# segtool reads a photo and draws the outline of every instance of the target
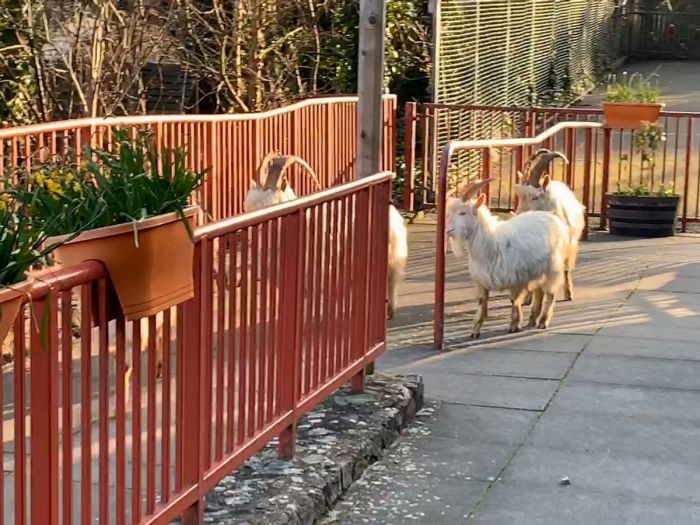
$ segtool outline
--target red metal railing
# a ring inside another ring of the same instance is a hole
[[[656,150],[655,161],[648,170],[642,170],[642,157],[634,146],[635,131],[600,127],[590,132],[573,128],[546,139],[543,146],[564,152],[571,162],[564,172],[559,164],[555,166],[555,177],[568,182],[588,209],[591,217],[601,217],[601,226],[605,225],[604,194],[621,186],[634,186],[643,182],[656,188],[662,185],[673,188],[683,198],[680,213],[681,224],[684,232],[689,223],[700,222],[700,113],[665,111],[658,122],[665,130],[668,139]],[[404,202],[409,202],[413,194],[426,206],[433,205],[437,188],[438,152],[448,141],[475,138],[505,138],[532,137],[561,122],[602,122],[602,110],[595,108],[532,108],[491,106],[427,104],[419,107],[407,108],[406,115],[415,115],[414,126],[407,127],[405,150],[412,163],[407,162]],[[508,211],[512,206],[512,187],[522,160],[517,157],[519,150],[506,149],[494,153],[490,158],[491,175],[499,179],[491,185],[491,207],[498,211]],[[456,181],[477,176],[482,164],[477,155],[462,153],[451,164],[448,188],[453,188]],[[583,189],[586,184],[591,189],[588,198],[584,200]],[[522,153],[526,160],[532,148],[525,147]],[[438,121],[441,132],[438,138]]]
[[[324,189],[354,180],[357,149],[357,96],[313,98],[282,108],[261,113],[218,115],[179,115],[123,117],[106,119],[82,119],[4,129],[0,129],[0,151],[4,154],[0,166],[0,179],[14,167],[30,165],[37,160],[58,157],[79,157],[83,145],[109,147],[113,129],[118,128],[151,129],[160,145],[171,148],[182,147],[186,149],[190,166],[195,169],[211,168],[198,199],[211,220],[218,220],[241,213],[243,202],[252,178],[265,154],[274,149],[301,156],[314,168]],[[395,172],[396,110],[396,96],[384,96],[384,120],[383,169]],[[301,171],[294,167],[289,172],[296,195],[306,195],[315,189]]]
[[[200,523],[204,496],[217,482],[275,437],[280,438],[280,454],[292,455],[297,420],[346,381],[362,389],[365,367],[385,350],[385,313],[388,231],[388,208],[392,174],[383,173],[321,192],[279,206],[213,223],[196,230],[195,297],[184,304],[138,322],[127,323],[119,313],[110,321],[108,278],[102,265],[93,261],[69,268],[48,270],[31,292],[31,301],[13,329],[15,360],[0,374],[0,404],[3,408],[3,424],[0,430],[0,525],[72,523],[163,524],[180,517],[183,523]],[[71,301],[79,296],[80,337],[71,331]],[[123,381],[129,363],[134,364],[129,385]]]
[[[520,138],[462,141],[451,141],[441,148],[440,166],[437,195],[438,202],[437,211],[435,283],[434,336],[434,348],[439,349],[443,348],[444,332],[445,279],[445,258],[446,250],[445,233],[446,217],[445,213],[448,188],[448,174],[452,157],[459,152],[474,152],[479,155],[481,167],[479,178],[483,179],[496,176],[492,168],[492,159],[494,152],[501,152],[506,149],[510,150],[515,160],[515,168],[521,170],[527,158],[526,151],[551,143],[558,136],[568,136],[576,130],[583,132],[585,136],[585,146],[584,165],[590,166],[593,133],[602,127],[601,123],[587,122],[562,122],[546,130],[536,137],[528,138]],[[591,190],[589,172],[583,179],[582,202],[589,202]],[[490,202],[494,202],[495,181],[484,190]],[[571,179],[567,176],[566,180],[571,185]]]

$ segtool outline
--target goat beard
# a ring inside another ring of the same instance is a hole
[[[465,259],[465,246],[466,242],[462,239],[453,238],[452,236],[448,238],[451,250],[455,256],[459,259]]]

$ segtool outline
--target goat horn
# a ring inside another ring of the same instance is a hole
[[[546,153],[551,153],[550,149],[542,148],[532,153],[526,162],[524,168],[523,172],[527,174],[531,168],[534,161],[540,156]]]
[[[459,198],[465,202],[477,195],[481,188],[485,186],[496,178],[487,179],[466,184],[459,192]]]
[[[275,159],[270,169],[267,177],[265,181],[265,189],[277,189],[280,181],[284,179],[284,173],[289,167],[295,163],[297,163],[303,167],[310,176],[316,185],[317,189],[321,189],[320,183],[313,168],[303,159],[295,155],[291,155],[287,156],[281,156]]]
[[[267,153],[261,162],[255,175],[254,181],[260,189],[261,188],[263,179],[267,180],[269,173],[269,164],[273,159],[281,157],[281,153],[277,150],[274,150]]]
[[[539,187],[542,177],[547,173],[549,164],[555,159],[559,158],[563,160],[565,164],[569,163],[568,158],[563,153],[555,151],[542,154],[529,170],[527,184],[534,187]]]

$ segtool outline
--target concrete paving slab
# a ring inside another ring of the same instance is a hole
[[[700,506],[684,501],[622,496],[599,491],[585,490],[573,485],[566,487],[560,486],[555,482],[543,487],[530,483],[520,483],[500,482],[493,490],[472,518],[463,523],[479,525],[494,525],[517,524],[541,525],[689,525],[700,522]],[[434,522],[447,524],[457,522]]]
[[[442,438],[456,438],[469,441],[506,444],[511,445],[523,442],[539,416],[537,412],[529,411],[459,405],[447,403],[441,403],[429,423],[432,436]]]
[[[448,483],[433,479],[419,479],[409,474],[399,477],[392,473],[391,483],[387,484],[375,478],[387,474],[383,472],[374,474],[371,470],[365,474],[364,486],[353,487],[348,495],[321,524],[326,525],[336,524],[353,525],[457,524],[467,519],[469,510],[480,498],[489,483],[460,479],[450,479]]]
[[[647,419],[666,419],[682,422],[687,421],[694,422],[700,429],[700,392],[692,391],[658,389],[587,383],[568,383],[563,385],[550,405],[550,410],[582,412],[593,414],[608,414],[617,416],[635,418],[643,421]]]
[[[658,461],[677,462],[690,462],[700,466],[700,448],[696,446],[698,437],[697,423],[693,421],[681,421],[658,417],[648,417],[644,419],[608,414],[593,414],[589,412],[564,410],[557,408],[551,408],[539,419],[527,442],[538,447],[579,452],[603,452],[625,457],[653,458]]]
[[[419,366],[414,366],[414,372],[423,376],[426,386],[426,390],[431,394],[426,398],[463,404],[531,410],[543,410],[559,385],[559,381],[476,375],[450,374],[426,371]]]
[[[670,340],[649,339],[625,337],[614,337],[599,335],[592,339],[586,350],[586,356],[593,356],[597,355],[606,356],[627,356],[692,360],[700,360],[700,347],[696,341]]]
[[[530,332],[513,335],[494,342],[488,342],[482,345],[484,349],[493,349],[530,350],[548,352],[546,351],[558,352],[577,353],[581,352],[591,339],[589,335],[575,334],[560,334],[553,331],[543,331],[541,332]]]
[[[487,481],[493,481],[502,469],[502,465],[508,460],[515,450],[513,445],[475,441],[471,439],[447,438],[436,437],[432,435],[415,441],[410,451],[403,456],[402,460],[414,464],[419,471],[426,474],[430,477],[436,476],[442,478],[446,477],[470,480]]]
[[[637,386],[695,390],[700,391],[700,361],[692,361],[669,359],[592,355],[588,355],[584,353],[580,358],[568,377],[572,384],[581,381]]]
[[[591,451],[584,452],[568,449],[556,449],[525,444],[501,476],[507,482],[529,483],[556,486],[563,477],[569,477],[573,488],[597,491],[628,497],[645,497],[667,499],[675,499],[695,504],[700,504],[700,493],[697,489],[700,485],[700,464],[687,461],[679,461],[671,462],[652,457],[642,457],[631,454]]]
[[[569,369],[575,358],[575,354],[554,352],[544,352],[493,348],[487,349],[473,347],[469,350],[453,351],[431,359],[421,368],[425,371],[435,371],[444,370],[446,366],[453,373],[504,376],[545,379],[561,379]]]

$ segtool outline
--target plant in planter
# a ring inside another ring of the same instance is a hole
[[[56,261],[69,265],[93,259],[102,261],[106,266],[126,319],[132,320],[151,315],[193,297],[193,266],[194,245],[192,222],[200,207],[188,205],[189,197],[202,183],[206,171],[196,172],[187,168],[185,150],[159,149],[150,133],[140,132],[132,141],[127,130],[114,130],[112,151],[85,147],[83,164],[79,166],[46,163],[30,174],[17,191],[36,222],[53,225],[46,228],[53,237],[47,242],[64,242],[55,252]],[[67,238],[74,232],[82,232],[73,239]]]
[[[603,110],[605,118],[605,126],[613,128],[639,129],[642,122],[656,123],[665,104],[658,102],[660,91],[658,85],[658,76],[653,74],[646,78],[637,73],[628,76],[625,72],[619,80],[615,76],[611,76],[607,87],[603,104]]]
[[[34,225],[26,212],[17,203],[11,193],[3,192],[0,196],[0,345],[2,344],[16,319],[24,298],[28,296],[34,280],[29,274],[30,270],[37,265],[45,264],[48,254],[58,246],[54,243],[44,247],[47,236],[46,230],[51,224]]]
[[[641,159],[641,173],[639,185],[631,187],[619,187],[617,192],[606,194],[610,232],[617,235],[647,237],[662,237],[674,235],[678,208],[680,197],[674,193],[672,186],[661,185],[654,191],[647,175],[654,168],[656,150],[666,139],[664,131],[660,126],[644,121],[634,137],[635,149],[639,152]]]

